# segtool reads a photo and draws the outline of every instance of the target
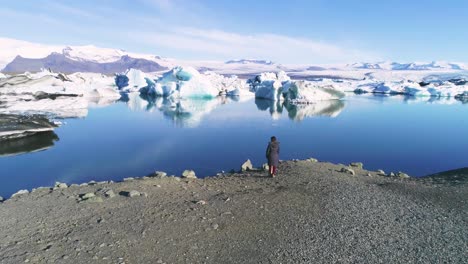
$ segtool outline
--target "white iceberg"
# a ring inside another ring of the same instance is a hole
[[[344,93],[335,89],[331,86],[317,86],[315,83],[307,81],[295,81],[288,84],[283,90],[283,95],[286,101],[295,104],[301,104],[320,101],[332,100],[336,100],[341,99],[345,97]]]
[[[43,71],[33,74],[28,73],[11,76],[0,80],[0,100],[2,104],[0,108],[0,113],[13,113],[17,114],[26,113],[39,113],[51,115],[62,118],[69,117],[79,117],[86,116],[88,105],[90,101],[99,101],[98,98],[106,98],[106,101],[114,101],[120,98],[120,93],[113,86],[112,78],[100,74],[86,73],[78,73],[67,76],[63,74],[58,74],[47,71]]]
[[[277,73],[264,73],[255,77],[255,78],[248,81],[251,87],[251,91],[255,92],[255,97],[276,101],[284,100],[294,104],[307,103],[319,101],[341,99],[346,95],[337,89],[332,85],[324,85],[323,83],[319,84],[317,82],[303,81],[293,81],[283,72],[279,72]]]
[[[284,71],[281,71],[277,73],[268,72],[258,75],[254,78],[247,81],[250,86],[250,90],[255,93],[255,98],[261,98],[270,100],[274,101],[278,101],[283,100],[282,95],[283,88],[289,87],[291,80]]]
[[[148,84],[146,80],[147,78],[146,74],[139,70],[131,68],[132,69],[128,69],[125,73],[117,74],[116,73],[115,79],[115,83],[119,89],[120,90],[126,92],[136,92],[140,90],[140,89],[148,86]]]
[[[212,72],[200,73],[192,67],[182,67],[178,66],[163,74],[158,80],[154,81],[147,79],[147,87],[140,90],[144,94],[155,96],[182,98],[213,98],[219,95],[227,95],[238,96],[246,93],[246,87],[247,87],[243,81],[234,76],[230,77],[226,77]]]

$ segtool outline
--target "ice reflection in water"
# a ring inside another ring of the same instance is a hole
[[[311,117],[316,116],[320,116],[335,117],[339,115],[345,105],[344,101],[339,100],[335,100],[319,101],[314,103],[306,104],[292,104],[285,102],[274,102],[269,100],[259,99],[255,99],[255,103],[258,109],[263,111],[268,110],[274,119],[278,119],[281,115],[284,109],[288,112],[288,117],[293,120],[298,121]]]

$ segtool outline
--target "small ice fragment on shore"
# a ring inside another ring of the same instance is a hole
[[[249,158],[248,160],[241,165],[241,171],[244,172],[246,171],[253,170],[253,166]]]
[[[193,179],[197,179],[195,172],[192,170],[184,170],[183,174],[182,172],[182,177],[184,178]]]

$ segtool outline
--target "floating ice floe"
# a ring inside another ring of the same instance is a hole
[[[69,117],[80,117],[86,115],[89,102],[99,102],[99,99],[106,98],[105,102],[118,100],[121,94],[114,88],[113,79],[102,74],[90,73],[76,73],[68,76],[47,71],[43,71],[34,74],[28,73],[15,75],[0,79],[0,113],[13,113],[17,114],[26,113],[40,113],[62,118]]]
[[[226,77],[212,72],[201,73],[191,67],[182,67],[178,66],[165,73],[157,80],[146,79],[147,86],[139,90],[143,94],[151,96],[183,98],[213,98],[219,95],[226,95],[237,96],[246,94],[246,86],[243,81],[234,76],[230,77]]]

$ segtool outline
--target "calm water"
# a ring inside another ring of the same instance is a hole
[[[194,169],[198,176],[212,175],[223,170],[238,169],[246,159],[251,159],[256,167],[265,162],[264,152],[270,136],[275,135],[281,143],[281,159],[287,159],[316,157],[320,160],[346,164],[355,161],[363,162],[366,169],[392,171],[404,171],[415,177],[468,166],[468,105],[458,102],[447,104],[443,101],[424,102],[398,97],[361,96],[348,96],[344,101],[317,104],[301,108],[257,100],[238,102],[228,99],[184,101],[177,104],[162,100],[148,102],[137,97],[131,97],[128,102],[118,102],[109,106],[90,109],[86,118],[65,120],[65,124],[50,133],[45,134],[6,146],[0,158],[0,196],[8,197],[19,189],[30,189],[40,186],[52,186],[55,182],[80,183],[92,180],[120,180],[125,177],[146,175],[156,170],[162,170],[179,176],[184,169]],[[13,152],[27,152],[23,154],[4,156]],[[37,149],[42,151],[28,152]]]

